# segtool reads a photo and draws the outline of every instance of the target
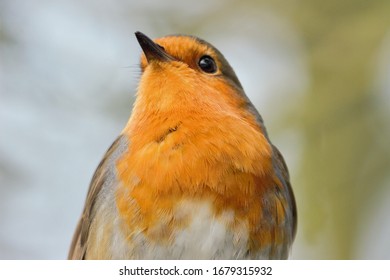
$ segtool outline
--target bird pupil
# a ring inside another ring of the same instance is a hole
[[[204,72],[209,73],[215,73],[217,69],[215,62],[210,56],[202,56],[199,61],[199,66]]]

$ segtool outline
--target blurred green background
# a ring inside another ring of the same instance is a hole
[[[280,148],[289,166],[298,206],[298,235],[291,254],[292,259],[390,259],[390,176],[389,172],[390,162],[390,1],[335,0],[255,1],[141,1],[51,1],[0,0],[0,259],[65,259],[75,225],[82,209],[89,181],[104,152],[125,124],[130,113],[139,74],[138,61],[141,51],[133,34],[139,30],[152,37],[179,33],[196,35],[214,44],[231,63],[250,98],[263,116],[272,141]]]

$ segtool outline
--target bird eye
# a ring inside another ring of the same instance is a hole
[[[217,66],[214,60],[214,59],[207,55],[201,57],[198,63],[199,67],[205,72],[208,73],[215,73],[217,70]]]

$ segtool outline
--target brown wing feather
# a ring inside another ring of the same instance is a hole
[[[295,197],[291,186],[289,172],[287,166],[283,157],[279,150],[274,146],[272,144],[273,150],[276,167],[280,172],[280,174],[282,178],[285,183],[285,185],[288,197],[290,204],[290,209],[292,212],[292,242],[295,238],[297,227],[297,211]]]
[[[108,166],[115,164],[115,161],[118,157],[127,147],[127,141],[125,140],[125,136],[119,136],[110,147],[103,158],[96,170],[91,181],[82,215],[79,221],[74,234],[67,259],[79,260],[84,259],[87,248],[87,243],[90,226],[94,217],[94,206],[97,198],[103,187],[111,187],[105,184],[108,175],[107,172],[116,166]]]

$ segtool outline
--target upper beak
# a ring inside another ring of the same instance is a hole
[[[174,58],[167,53],[165,51],[163,47],[159,45],[154,42],[148,37],[142,33],[140,32],[135,32],[135,35],[145,55],[148,62],[149,62],[155,59],[155,60],[164,61],[170,61],[175,60]]]

